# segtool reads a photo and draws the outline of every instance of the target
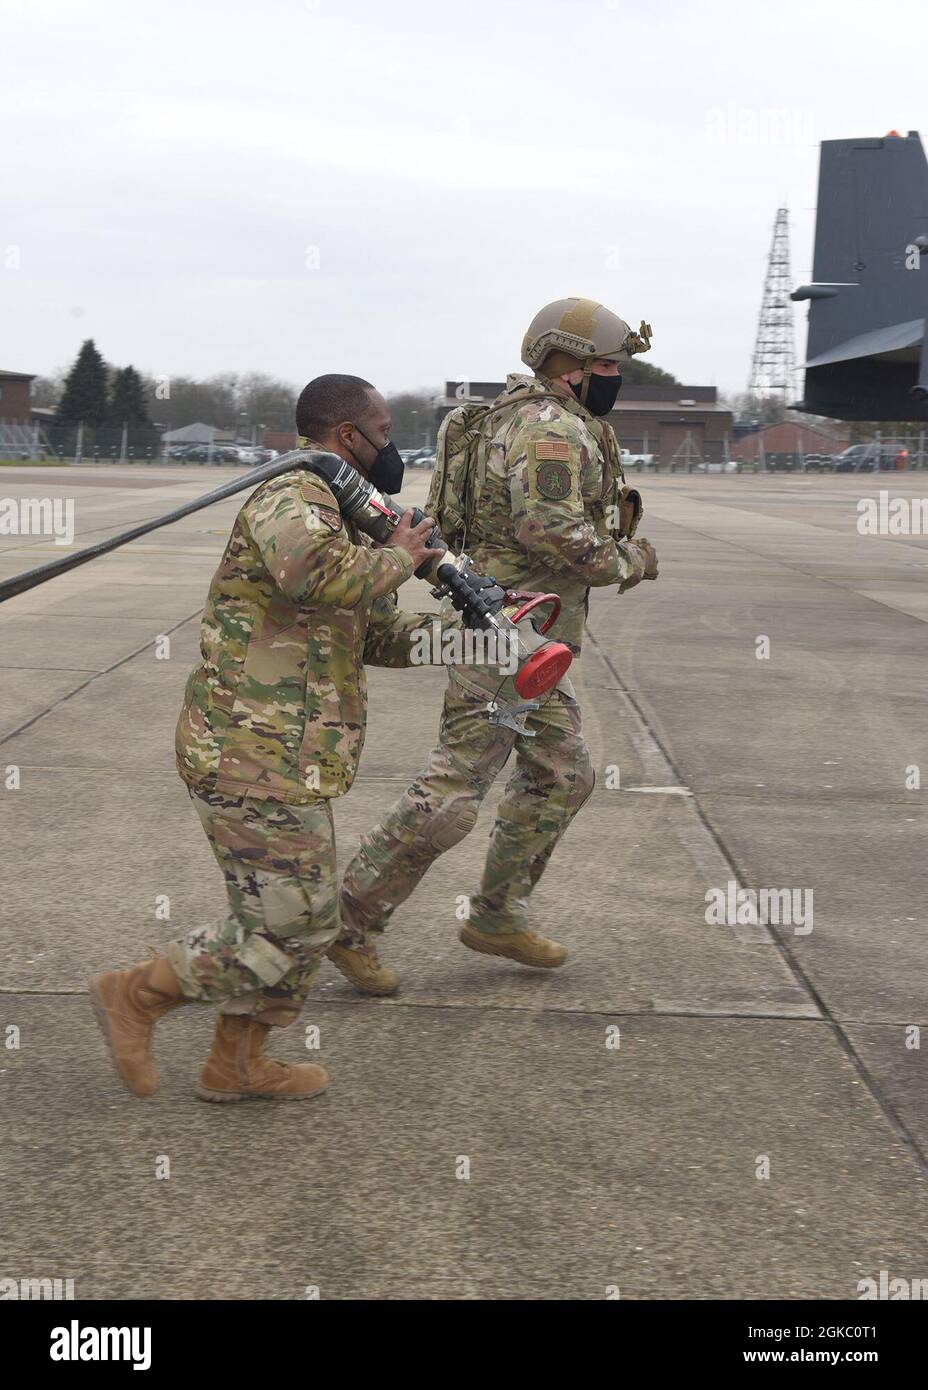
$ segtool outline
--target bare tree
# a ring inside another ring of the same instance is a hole
[[[31,394],[32,403],[36,408],[56,409],[63,392],[66,373],[64,369],[60,368],[48,376],[38,376],[32,381]]]
[[[215,426],[220,429],[234,429],[238,421],[238,407],[235,389],[237,378],[235,373],[226,373],[213,376],[201,382],[188,377],[178,376],[156,382],[151,378],[146,378],[146,396],[150,417],[159,425],[172,429],[199,422]]]
[[[391,415],[391,439],[400,448],[420,448],[435,444],[436,403],[441,397],[441,391],[421,388],[417,390],[389,394],[387,400]]]
[[[247,431],[260,430],[261,426],[276,431],[289,431],[295,429],[295,408],[300,389],[289,383],[259,372],[250,372],[239,377],[236,386],[236,393],[239,418]]]

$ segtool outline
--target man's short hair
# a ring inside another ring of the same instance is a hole
[[[340,374],[326,374],[313,379],[304,388],[298,400],[296,411],[296,425],[299,436],[320,439],[341,423],[363,415],[369,410],[371,405],[369,393],[375,389],[370,382],[355,376]]]

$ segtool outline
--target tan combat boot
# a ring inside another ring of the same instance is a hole
[[[506,957],[526,965],[538,968],[555,968],[563,964],[568,954],[567,949],[554,941],[528,931],[509,933],[490,933],[482,932],[466,923],[458,934],[462,943],[476,952]]]
[[[158,1089],[159,1079],[151,1053],[151,1037],[155,1022],[167,1011],[191,1001],[183,995],[172,966],[166,957],[157,957],[128,971],[110,971],[94,977],[89,984],[91,1001],[109,1053],[119,1077],[135,1096],[149,1096]]]
[[[250,1016],[219,1013],[212,1046],[195,1089],[198,1098],[209,1101],[237,1101],[249,1098],[270,1098],[292,1100],[309,1098],[325,1090],[330,1080],[323,1067],[308,1063],[292,1065],[282,1063],[261,1055],[271,1027]]]
[[[369,943],[360,947],[351,947],[336,941],[326,953],[336,967],[355,988],[365,994],[381,996],[392,995],[397,991],[400,982],[397,973],[378,960],[374,946]]]

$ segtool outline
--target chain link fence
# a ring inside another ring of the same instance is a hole
[[[165,447],[158,432],[151,428],[68,426],[32,425],[0,422],[0,458],[26,461],[99,462],[155,461],[165,457]]]
[[[224,440],[205,443],[170,444],[153,428],[108,427],[23,425],[0,422],[0,461],[51,462],[78,464],[174,463],[259,464],[276,455],[276,451]]]
[[[832,454],[809,452],[800,447],[791,452],[765,450],[761,438],[756,443],[756,458],[733,458],[729,439],[707,440],[695,429],[669,442],[654,435],[637,437],[620,434],[623,465],[626,473],[663,472],[669,473],[802,472],[886,472],[928,468],[928,431],[881,435]],[[228,441],[178,445],[167,444],[155,429],[149,428],[30,425],[0,422],[0,461],[92,463],[174,463],[251,464],[263,462],[275,452]]]
[[[902,434],[878,433],[873,440],[825,453],[802,447],[801,438],[794,451],[766,451],[762,439],[751,439],[751,457],[738,458],[739,453],[747,453],[742,440],[732,445],[730,439],[706,440],[698,430],[686,431],[682,438],[674,435],[669,443],[655,435],[636,438],[620,432],[620,443],[626,472],[706,473],[807,472],[885,472],[928,468],[928,432],[920,428]]]
[[[903,434],[878,434],[874,440],[855,444],[835,453],[816,453],[799,449],[793,452],[777,452],[765,451],[761,443],[755,465],[758,471],[841,472],[888,472],[928,468],[928,436],[924,430]]]

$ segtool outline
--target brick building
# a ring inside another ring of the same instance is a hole
[[[31,397],[31,385],[35,374],[27,374],[0,370],[0,422],[7,423],[26,424],[30,422],[32,412]]]
[[[717,388],[713,386],[646,386],[631,383],[623,386],[615,409],[608,417],[622,446],[634,453],[654,453],[662,466],[669,466],[674,458],[688,452],[690,457],[715,462],[723,460],[730,445],[733,415],[729,407],[718,401]]]
[[[744,463],[757,461],[761,451],[765,461],[771,464],[779,462],[798,464],[805,455],[812,454],[832,455],[841,452],[849,444],[849,428],[838,425],[829,428],[788,420],[745,435],[732,443],[731,457]]]
[[[281,453],[289,452],[297,447],[298,435],[293,431],[276,431],[267,429],[263,432],[260,442],[263,447],[276,450]]]

